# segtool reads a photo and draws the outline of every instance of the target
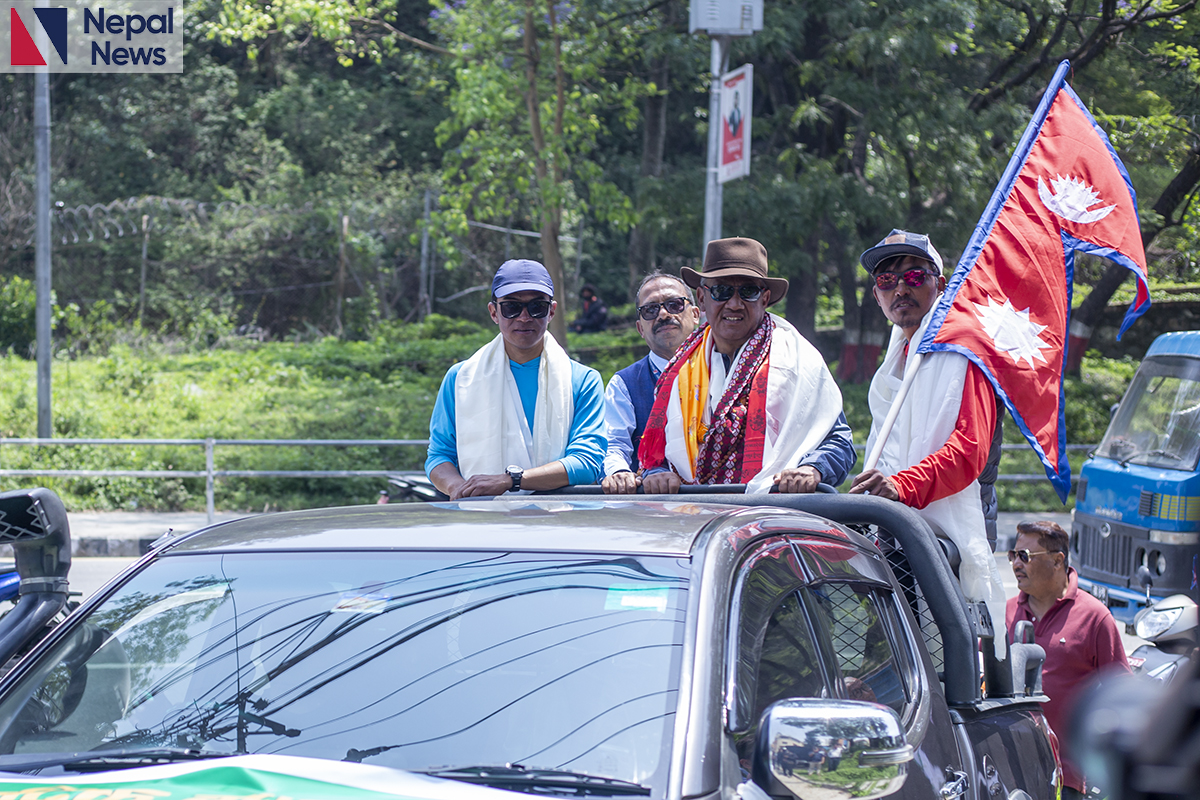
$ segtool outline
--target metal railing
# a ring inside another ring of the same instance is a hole
[[[426,439],[227,439],[154,439],[14,438],[0,437],[0,464],[3,446],[87,446],[94,445],[117,446],[191,446],[204,447],[205,470],[130,470],[114,469],[102,470],[40,469],[0,469],[0,477],[20,476],[81,477],[186,478],[205,478],[206,511],[209,524],[215,520],[215,479],[225,477],[294,477],[317,478],[380,477],[396,474],[400,470],[222,470],[215,467],[215,449],[219,446],[429,446]]]
[[[215,518],[215,479],[229,477],[293,477],[310,478],[387,477],[404,471],[398,470],[236,470],[217,469],[215,465],[215,449],[219,446],[401,446],[428,447],[428,439],[117,439],[95,438],[16,438],[0,437],[0,464],[4,446],[190,446],[203,447],[206,467],[202,470],[44,469],[0,469],[0,477],[21,477],[44,476],[64,478],[106,477],[155,478],[205,478],[206,516],[210,524]],[[1028,482],[1046,479],[1044,474],[1001,474],[997,480],[1008,482]],[[1097,444],[1076,444],[1065,447],[1070,452],[1093,450]],[[1028,449],[1026,444],[1004,444],[1001,451],[1020,451]],[[861,453],[865,450],[865,445],[855,445],[855,450]]]

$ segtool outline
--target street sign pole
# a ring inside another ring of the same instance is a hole
[[[722,237],[722,183],[719,178],[721,121],[721,87],[722,77],[728,68],[730,44],[733,36],[749,36],[763,27],[763,0],[689,0],[689,33],[704,31],[711,37],[711,80],[706,168],[704,221],[701,254],[706,252],[708,242]]]
[[[723,205],[722,184],[719,180],[720,96],[721,77],[728,70],[728,56],[731,36],[712,36],[711,41],[711,78],[707,160],[704,223],[701,253],[706,252],[707,242],[722,238],[722,211]]]
[[[35,208],[35,315],[37,394],[37,438],[52,438],[51,372],[52,354],[51,331],[52,318],[51,299],[50,168],[50,111],[48,69],[42,68],[34,74]],[[44,53],[46,49],[46,35],[39,25],[37,33],[37,45]]]

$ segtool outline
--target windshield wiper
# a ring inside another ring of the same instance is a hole
[[[500,766],[477,766],[413,771],[431,776],[529,793],[551,794],[598,795],[639,795],[648,796],[652,791],[648,788],[633,782],[562,770],[530,768],[515,764]]]
[[[245,753],[217,752],[187,748],[151,748],[147,749],[119,749],[115,750],[63,753],[55,755],[44,755],[39,758],[18,761],[0,760],[0,772],[26,772],[56,766],[76,772],[89,772],[133,768],[155,764],[229,757]]]
[[[1126,467],[1131,460],[1144,456],[1166,457],[1176,461],[1181,461],[1182,457],[1172,452],[1162,449],[1154,449],[1145,451],[1138,451],[1124,459],[1118,461],[1122,467]]]

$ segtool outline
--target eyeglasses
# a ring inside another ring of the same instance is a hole
[[[1029,563],[1030,559],[1035,556],[1055,553],[1061,551],[1031,551],[1027,549],[1009,550],[1007,554],[1010,563],[1018,559],[1023,563]]]
[[[752,284],[743,284],[736,287],[725,284],[708,284],[701,287],[706,290],[715,302],[725,302],[730,300],[735,292],[746,302],[753,302],[758,300],[766,288]]]
[[[883,272],[874,276],[875,284],[880,290],[889,291],[896,288],[900,279],[909,287],[916,288],[922,286],[931,275],[928,270],[917,268],[905,271],[902,275],[892,272]]]
[[[500,313],[505,319],[517,319],[523,311],[527,310],[530,318],[537,319],[546,317],[550,309],[551,301],[536,299],[525,302],[503,300],[498,302]]]
[[[654,321],[659,315],[660,309],[665,309],[668,314],[674,315],[681,314],[685,309],[688,302],[687,298],[683,297],[675,297],[659,303],[649,303],[638,307],[637,312],[641,319],[645,321]]]

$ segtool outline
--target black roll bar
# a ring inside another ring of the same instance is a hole
[[[66,604],[68,597],[67,575],[70,567],[71,553],[67,513],[61,499],[51,490],[40,487],[0,493],[0,543],[11,544],[14,550],[17,571],[21,578],[17,603],[0,621],[0,665],[4,664],[43,632],[47,624]]]

